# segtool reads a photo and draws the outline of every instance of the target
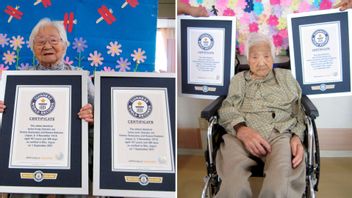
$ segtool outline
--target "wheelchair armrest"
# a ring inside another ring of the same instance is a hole
[[[225,96],[219,96],[219,97],[203,109],[201,113],[201,118],[203,118],[207,120],[209,120],[212,116],[216,115],[218,110],[221,106],[222,104],[222,102],[225,98]]]
[[[311,117],[313,119],[317,118],[319,115],[319,113],[317,109],[310,99],[305,95],[303,95],[301,101],[304,108],[304,110],[307,116]]]

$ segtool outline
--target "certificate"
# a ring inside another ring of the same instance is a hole
[[[149,197],[176,197],[176,177],[175,158],[176,144],[175,140],[176,122],[176,80],[174,74],[160,73],[141,73],[135,72],[131,73],[111,72],[96,72],[95,85],[95,94],[94,135],[94,162],[93,195],[98,196]]]
[[[70,133],[71,91],[71,86],[51,86],[29,85],[18,85],[16,90],[13,127],[10,153],[9,168],[39,168],[43,169],[47,168],[66,169],[70,169]]]
[[[352,16],[350,10],[346,11],[340,11],[337,9],[326,10],[292,14],[288,15],[288,29],[290,52],[291,72],[302,88],[302,94],[314,97],[322,97],[343,96],[352,94],[352,80],[351,82],[352,71],[350,67],[352,54],[351,51],[352,41],[349,36],[351,33],[351,28],[350,24]]]
[[[88,123],[79,118],[77,114],[84,105],[88,103],[87,85],[88,72],[84,71],[4,71],[0,85],[0,100],[4,101],[6,108],[0,116],[1,125],[0,132],[0,192],[11,193],[60,194],[76,194],[81,195],[88,194]]]
[[[234,74],[234,68],[236,36],[236,17],[200,17],[180,16],[178,21],[179,39],[178,47],[181,51],[181,59],[180,63],[181,73],[181,90],[183,95],[196,98],[214,99],[218,96],[223,96],[227,95],[230,80]]]
[[[301,51],[303,63],[303,84],[315,84],[319,83],[342,82],[342,68],[341,41],[340,37],[341,33],[340,22],[338,21],[331,21],[333,22],[320,23],[316,24],[304,25],[300,25]],[[303,36],[308,35],[310,36]]]
[[[188,75],[188,84],[199,84],[201,85],[206,84],[210,85],[223,86],[224,82],[223,81],[224,59],[225,35],[225,28],[206,28],[188,27],[187,32],[188,62],[189,68]]]
[[[112,115],[113,127],[112,138],[113,142],[112,163],[112,167],[113,171],[132,171],[155,172],[172,172],[174,167],[172,155],[171,140],[171,132],[169,110],[167,96],[167,89],[163,88],[144,88],[140,87],[122,88],[116,87],[112,89]],[[117,116],[119,115],[126,115],[124,116]]]

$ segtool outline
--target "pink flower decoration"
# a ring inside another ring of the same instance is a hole
[[[21,63],[19,68],[17,69],[22,70],[28,70],[30,66],[29,63]]]
[[[240,54],[244,54],[245,45],[242,43],[239,45],[239,50]]]
[[[215,7],[220,8],[226,8],[227,6],[228,0],[218,0],[217,2],[217,6]]]
[[[248,13],[244,12],[242,17],[240,19],[240,24],[248,24],[250,19],[250,17]]]
[[[280,0],[270,0],[270,4],[272,5],[276,5],[280,4]]]
[[[252,32],[257,32],[259,28],[258,29],[258,24],[254,22],[250,24],[249,25],[249,31]]]
[[[298,12],[306,12],[310,11],[310,4],[309,4],[305,1],[304,1],[300,3],[298,10]]]
[[[332,3],[328,0],[322,0],[321,4],[320,5],[320,10],[324,10],[329,9],[332,7]]]
[[[283,14],[282,13],[283,7],[279,5],[274,5],[276,6],[272,6],[272,15],[275,15],[279,17]]]
[[[287,7],[291,5],[291,0],[281,0],[280,5],[284,7]]]
[[[246,0],[238,0],[237,5],[237,7],[243,10],[246,6],[248,4],[244,1]]]
[[[223,15],[226,16],[235,16],[235,13],[232,9],[228,8],[225,10],[224,9]]]
[[[283,39],[282,48],[286,49],[287,47],[288,49],[288,39],[286,38],[287,39]]]
[[[253,12],[249,14],[250,18],[250,23],[257,22],[257,18],[256,14],[254,14]]]
[[[68,65],[71,65],[72,67],[73,61],[70,60],[70,57],[66,56],[64,60],[64,63]]]
[[[103,64],[103,62],[101,62],[105,59],[100,55],[102,55],[99,51],[98,53],[96,49],[93,54],[91,53],[89,54],[88,61],[91,61],[90,65],[93,66],[98,67],[98,66]]]
[[[108,66],[104,66],[103,69],[105,72],[114,72],[115,70]]]
[[[7,64],[11,65],[16,62],[17,55],[16,57],[15,52],[10,52],[8,49],[6,54],[4,51],[2,60],[4,60],[4,63]]]
[[[126,70],[130,70],[130,67],[128,67],[132,64],[127,60],[129,59],[125,59],[121,57],[120,56],[120,60],[117,60],[118,65],[116,66],[117,70],[118,68],[120,72],[126,72]]]
[[[280,30],[278,34],[283,38],[288,38],[288,33],[287,29],[283,29],[281,30]]]
[[[10,67],[3,65],[5,64],[0,64],[0,71],[8,70],[9,68]]]
[[[274,15],[270,15],[270,16],[267,22],[270,26],[276,26],[280,23],[278,23],[278,18]]]
[[[275,47],[280,47],[282,45],[283,41],[283,39],[280,35],[276,34],[277,35],[273,35],[273,40]]]
[[[3,65],[5,64],[0,64],[0,79],[1,79],[3,71],[10,69],[8,68],[10,67]]]
[[[268,31],[269,29],[270,35],[273,35],[278,33],[278,28],[277,30],[276,26],[269,26]]]

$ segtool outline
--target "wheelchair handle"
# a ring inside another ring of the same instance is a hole
[[[208,132],[207,130],[208,146],[208,150],[210,166],[212,166],[214,164],[213,155],[213,140],[212,138],[213,134],[213,130],[212,130],[214,125],[217,124],[217,116],[213,116],[209,119]]]

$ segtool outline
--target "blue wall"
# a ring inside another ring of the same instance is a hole
[[[94,71],[114,69],[116,71],[135,71],[138,64],[138,71],[145,72],[149,72],[154,71],[156,30],[157,12],[158,4],[157,0],[138,0],[139,4],[134,7],[128,4],[125,8],[121,8],[125,1],[121,0],[45,0],[34,6],[35,1],[21,0],[1,0],[0,11],[0,70],[9,69],[23,69],[24,67],[31,66],[36,63],[28,44],[29,36],[32,29],[39,20],[45,17],[55,20],[63,21],[65,13],[69,14],[72,12],[77,22],[73,27],[72,32],[68,32],[68,38],[70,42],[65,59],[68,62],[75,66],[79,66],[94,73]],[[113,10],[113,14],[116,19],[111,25],[104,20],[97,24],[96,21],[100,16],[98,11],[103,5]],[[19,6],[18,10],[24,13],[20,19],[13,18],[8,24],[9,15],[5,11],[8,6],[14,7]],[[139,52],[143,54],[139,65],[132,55]],[[111,46],[117,45],[119,49],[116,53],[111,53]],[[92,58],[96,53],[100,60],[95,65]],[[83,43],[85,47],[76,47],[79,42]],[[17,41],[21,43],[18,45],[13,43]],[[45,2],[51,3],[51,5],[45,5]]]

